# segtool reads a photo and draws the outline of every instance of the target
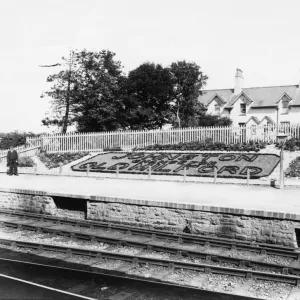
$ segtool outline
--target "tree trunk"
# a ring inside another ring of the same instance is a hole
[[[179,114],[179,104],[178,102],[178,106],[176,115],[178,123],[178,127],[181,128],[181,122]]]
[[[71,74],[71,70],[69,70],[68,79],[67,93],[66,100],[66,108],[65,115],[63,121],[62,132],[64,135],[67,131],[68,121],[69,117],[70,103],[70,94]]]

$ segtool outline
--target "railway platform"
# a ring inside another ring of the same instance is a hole
[[[107,202],[113,202],[126,204],[162,207],[170,208],[198,210],[217,213],[225,213],[239,215],[247,215],[257,217],[264,217],[300,221],[300,190],[296,187],[287,187],[282,190],[270,187],[262,186],[245,186],[230,184],[222,185],[207,183],[175,182],[136,180],[123,179],[101,178],[68,177],[62,176],[40,176],[24,174],[17,177],[0,174],[0,192],[7,192],[38,195],[58,196],[72,198],[78,198],[96,201]]]

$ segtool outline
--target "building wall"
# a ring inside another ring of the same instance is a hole
[[[300,123],[300,107],[292,107],[294,106],[289,107],[289,111],[288,114],[283,113],[282,105],[281,100],[278,104],[278,107],[268,107],[252,108],[251,105],[247,105],[246,111],[246,115],[242,115],[240,112],[240,104],[243,103],[239,98],[235,103],[233,107],[230,112],[228,109],[224,109],[225,105],[221,106],[220,112],[220,116],[227,116],[233,121],[233,125],[239,125],[239,123],[246,123],[252,116],[258,118],[259,121],[263,120],[267,116],[271,118],[277,124],[277,114],[279,122],[290,122],[291,124]],[[209,114],[216,115],[215,106],[217,103],[214,99],[207,107],[207,113]],[[265,120],[259,125],[267,125],[267,120]],[[248,123],[249,127],[251,125]]]

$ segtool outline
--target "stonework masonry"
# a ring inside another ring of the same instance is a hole
[[[148,206],[110,202],[92,201],[87,200],[87,213],[80,211],[74,211],[58,208],[57,207],[53,198],[49,196],[42,196],[4,192],[0,192],[0,209],[8,209],[36,213],[46,214],[61,217],[77,219],[85,219],[99,221],[103,221],[156,229],[167,230],[178,232],[189,231],[194,234],[209,235],[222,238],[230,238],[240,240],[245,240],[260,243],[269,243],[290,246],[297,246],[295,228],[300,228],[300,222],[287,220],[236,215],[221,213],[206,212],[198,210],[194,210]],[[71,201],[67,197],[65,201]]]
[[[217,237],[226,238],[263,243],[269,243],[290,246],[297,246],[295,228],[300,228],[300,222],[262,218],[256,218],[247,216],[205,212],[197,210],[190,210],[166,208],[159,207],[131,205],[115,203],[93,202],[88,201],[87,210],[87,219],[94,220],[112,222],[164,230],[168,230],[181,232],[188,229],[192,234],[211,235]]]

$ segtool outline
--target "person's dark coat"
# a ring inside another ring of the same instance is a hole
[[[18,154],[16,150],[9,150],[7,154],[7,165],[8,167],[12,166],[17,165],[18,161]]]

